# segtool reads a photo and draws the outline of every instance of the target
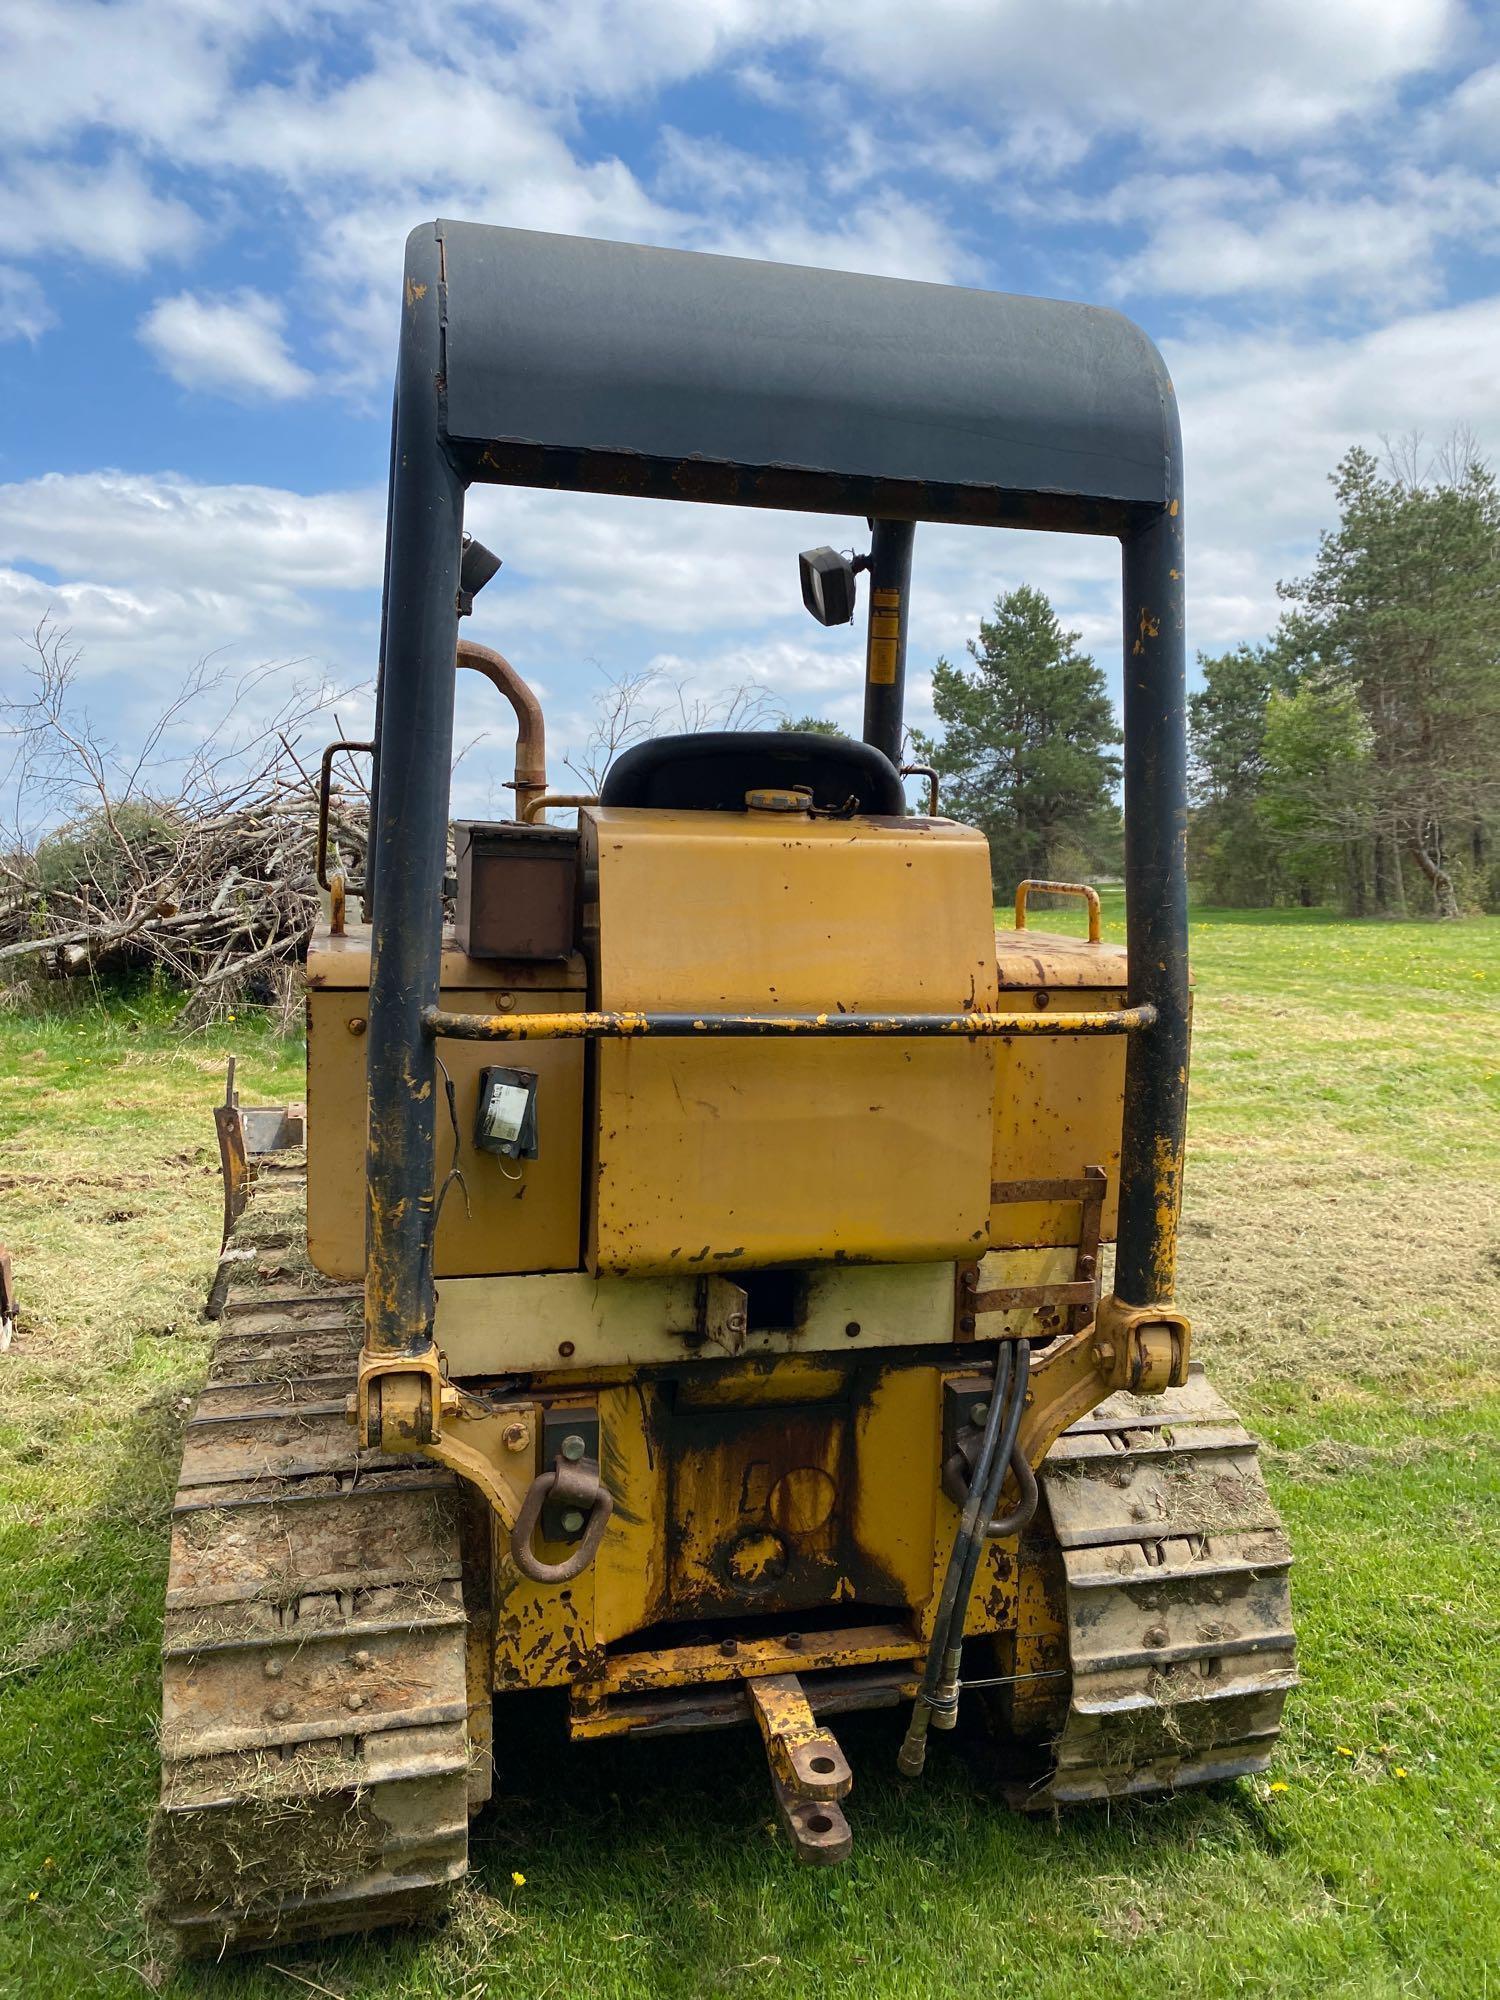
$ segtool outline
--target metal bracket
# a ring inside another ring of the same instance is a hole
[[[695,1297],[695,1339],[700,1344],[711,1344],[731,1355],[737,1355],[743,1350],[748,1324],[748,1293],[731,1279],[715,1275],[698,1279]]]
[[[550,1405],[542,1410],[540,1463],[545,1468],[554,1467],[560,1459],[564,1464],[599,1466],[600,1460],[600,1424],[596,1405]],[[540,1535],[547,1542],[577,1542],[586,1530],[585,1518],[572,1523],[571,1516],[580,1512],[586,1517],[590,1509],[567,1503],[553,1492],[543,1506],[540,1518]]]
[[[417,1357],[361,1354],[355,1391],[345,1405],[362,1448],[393,1453],[420,1452],[476,1486],[508,1532],[516,1525],[521,1502],[501,1468],[506,1454],[516,1449],[511,1438],[518,1438],[523,1448],[529,1441],[533,1407],[529,1402],[489,1403],[467,1394],[445,1379],[442,1354],[433,1346]]]
[[[966,1373],[945,1378],[943,1382],[941,1455],[940,1464],[943,1474],[943,1490],[961,1507],[977,1454],[993,1388],[992,1376],[976,1373]],[[961,1489],[956,1497],[950,1489],[949,1468],[956,1457],[965,1467]]]
[[[954,1340],[958,1342],[975,1339],[980,1315],[1049,1307],[1066,1309],[1061,1330],[1071,1333],[1088,1324],[1096,1314],[1100,1294],[1099,1259],[1103,1207],[1109,1183],[1104,1168],[1089,1164],[1078,1179],[1039,1179],[992,1183],[991,1204],[1076,1201],[1081,1211],[1073,1280],[1055,1283],[981,1289],[981,1265],[976,1262],[959,1263],[956,1273]]]
[[[412,1452],[434,1444],[443,1412],[456,1412],[462,1403],[458,1391],[445,1382],[437,1349],[433,1347],[418,1356],[360,1355],[358,1373],[350,1410],[361,1447],[386,1452]]]
[[[1169,1387],[1183,1387],[1187,1380],[1192,1328],[1188,1318],[1171,1305],[1127,1306],[1113,1296],[1101,1302],[1093,1327],[1093,1360],[1110,1377],[1111,1385],[1139,1395],[1161,1394]]]
[[[1095,1323],[1052,1344],[1034,1363],[1018,1441],[1032,1467],[1038,1466],[1057,1436],[1116,1390],[1151,1395],[1186,1383],[1191,1339],[1190,1321],[1172,1305],[1129,1307],[1112,1297],[1102,1300]]]
[[[758,1677],[745,1683],[753,1714],[765,1743],[778,1811],[799,1860],[809,1865],[830,1866],[846,1860],[852,1848],[852,1832],[838,1802],[851,1791],[853,1779],[849,1764],[832,1733],[817,1724],[797,1676],[789,1674]]]

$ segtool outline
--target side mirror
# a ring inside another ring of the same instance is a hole
[[[823,626],[853,623],[856,593],[854,560],[826,546],[799,554],[799,566],[803,601],[810,614]]]

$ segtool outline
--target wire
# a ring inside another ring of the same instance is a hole
[[[431,1234],[434,1241],[446,1194],[450,1186],[456,1181],[463,1195],[466,1217],[472,1221],[472,1211],[466,1181],[460,1164],[461,1140],[456,1104],[456,1093],[453,1081],[441,1057],[435,1054],[435,1059],[442,1076],[453,1137],[453,1160],[439,1189],[434,1206]]]

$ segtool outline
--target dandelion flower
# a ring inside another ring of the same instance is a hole
[[[1336,1754],[1346,1758],[1353,1758],[1355,1754],[1354,1750],[1346,1746],[1340,1745],[1336,1747]]]
[[[1270,1784],[1269,1791],[1273,1794],[1281,1794],[1289,1791],[1289,1785],[1284,1781],[1275,1781]]]
[[[1393,1775],[1396,1779],[1405,1779],[1408,1775],[1407,1767],[1398,1765],[1394,1767]]]
[[[28,1893],[28,1903],[36,1903],[39,1899],[39,1891],[34,1890]]]
[[[511,1879],[514,1886],[519,1888],[526,1885],[526,1876],[521,1871],[512,1871]]]

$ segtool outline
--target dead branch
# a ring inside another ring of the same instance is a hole
[[[81,696],[78,653],[63,629],[45,620],[30,637],[27,691],[0,699],[0,741],[10,738],[3,804],[9,851],[0,855],[0,963],[21,961],[56,977],[160,969],[191,992],[184,1025],[200,1025],[252,994],[284,1008],[289,981],[316,919],[316,788],[296,739],[337,697],[327,689],[293,685],[269,715],[252,701],[271,671],[262,667],[231,685],[224,670],[200,661],[129,753],[95,729]],[[359,782],[339,784],[331,798],[330,838],[357,863],[364,849],[368,801]],[[205,721],[205,708],[221,691],[228,697]]]

